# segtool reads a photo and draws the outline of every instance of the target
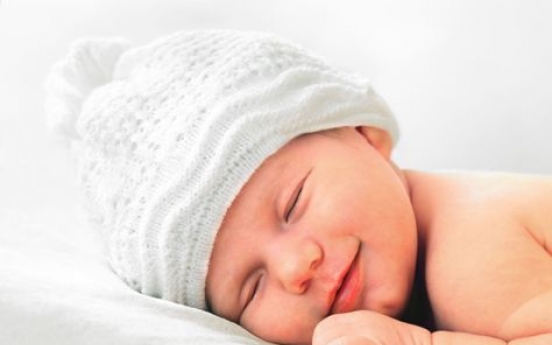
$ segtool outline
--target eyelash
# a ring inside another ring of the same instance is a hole
[[[301,186],[296,193],[293,201],[286,212],[284,218],[287,223],[297,205],[303,189],[303,186]]]
[[[256,280],[249,298],[247,302],[246,307],[247,308],[254,299],[258,292],[262,276],[259,276]]]
[[[298,203],[303,190],[304,185],[302,184],[298,189],[294,195],[293,200],[288,207],[288,208],[284,216],[285,221],[288,222]],[[246,307],[246,309],[255,298],[258,292],[262,277],[262,275],[258,275],[260,276],[256,280],[249,298],[247,302]]]

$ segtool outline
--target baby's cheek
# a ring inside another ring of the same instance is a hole
[[[311,344],[313,332],[320,319],[299,310],[293,310],[281,307],[276,307],[271,310],[262,310],[264,312],[250,313],[242,318],[242,326],[255,335],[265,340],[279,344]]]

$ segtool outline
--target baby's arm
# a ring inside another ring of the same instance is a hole
[[[524,338],[515,339],[508,342],[496,338],[474,335],[466,333],[462,333],[442,331],[438,331],[431,334],[431,342],[427,344],[438,345],[512,345],[548,345],[552,344],[552,333],[548,333]]]
[[[552,344],[552,333],[548,333],[524,338],[516,339],[509,342],[496,338],[465,333],[444,331],[431,332],[423,328],[410,324],[402,322],[387,316],[368,311],[357,311],[351,313],[332,315],[318,324],[313,337],[313,345],[548,345]]]

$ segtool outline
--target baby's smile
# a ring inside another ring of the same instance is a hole
[[[362,281],[363,269],[360,258],[361,245],[353,259],[353,260],[341,274],[333,294],[333,301],[331,305],[330,314],[342,313],[354,310],[358,304],[361,291],[362,293]]]
[[[253,333],[272,342],[308,343],[317,324],[329,315],[364,309],[397,315],[404,306],[411,284],[415,265],[416,249],[415,224],[407,193],[401,181],[386,160],[386,156],[372,146],[372,138],[380,132],[373,128],[362,132],[354,126],[300,137],[289,143],[264,162],[242,189],[227,213],[214,247],[208,278],[208,294],[215,313],[239,323]]]

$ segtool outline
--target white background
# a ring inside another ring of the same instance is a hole
[[[396,162],[402,167],[429,169],[505,170],[519,172],[552,174],[552,0],[457,0],[400,1],[348,0],[332,1],[312,0],[56,0],[0,0],[0,207],[17,209],[38,208],[57,211],[75,201],[74,181],[66,151],[47,136],[43,109],[43,81],[51,64],[65,54],[71,41],[80,36],[125,36],[140,44],[161,35],[188,28],[218,28],[249,29],[275,32],[302,45],[340,67],[369,77],[377,91],[389,102],[401,126],[401,139],[395,153]]]

